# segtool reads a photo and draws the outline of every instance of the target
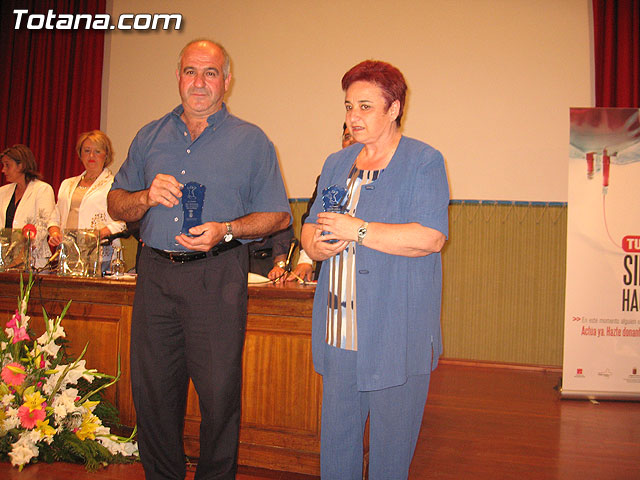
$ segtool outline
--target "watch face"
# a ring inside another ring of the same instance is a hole
[[[366,223],[359,227],[357,232],[358,236],[357,242],[361,245],[367,233],[367,228],[368,224]]]

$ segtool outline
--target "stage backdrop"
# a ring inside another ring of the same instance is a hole
[[[640,203],[638,195],[640,184],[640,125],[638,109],[607,108],[571,108],[570,113],[570,148],[569,171],[566,300],[562,397],[571,398],[640,399]]]
[[[300,0],[184,1],[166,0],[112,0],[106,3],[111,14],[180,13],[183,19],[180,30],[110,30],[106,34],[102,127],[112,140],[116,153],[114,170],[124,161],[131,142],[139,128],[174,108],[179,102],[175,73],[178,53],[188,40],[209,36],[223,43],[231,57],[232,82],[226,100],[232,113],[261,127],[275,144],[289,198],[309,198],[326,157],[340,148],[341,128],[345,117],[344,96],[339,83],[346,70],[365,59],[382,59],[399,67],[408,82],[409,92],[402,124],[402,133],[437,147],[445,157],[452,199],[566,202],[566,111],[573,105],[594,105],[590,16],[592,0],[475,0],[471,1],[415,0]]]

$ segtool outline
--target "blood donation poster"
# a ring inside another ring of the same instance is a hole
[[[570,136],[566,291],[562,398],[619,399],[640,400],[640,110],[621,108],[571,108],[570,113]]]

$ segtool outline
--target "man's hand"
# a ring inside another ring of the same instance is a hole
[[[182,192],[183,185],[176,180],[173,176],[165,174],[157,174],[147,192],[147,207],[153,207],[159,205],[159,204],[171,208],[179,204]]]
[[[191,250],[202,251],[208,251],[220,242],[226,233],[226,227],[224,223],[214,222],[207,222],[191,228],[189,232],[192,236],[181,234],[175,237],[175,238],[178,243]]]
[[[153,180],[150,187],[147,189],[131,192],[120,189],[111,190],[107,196],[108,213],[114,219],[129,222],[139,221],[150,208],[159,205],[163,205],[170,209],[177,205],[182,194],[181,190],[183,187],[173,176],[164,174],[158,174]]]
[[[287,278],[287,282],[292,282],[296,280],[305,282],[309,282],[313,281],[313,266],[309,263],[299,263],[293,270],[293,275],[289,275]]]

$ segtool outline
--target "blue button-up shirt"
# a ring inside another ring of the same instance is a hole
[[[442,283],[442,273],[440,252],[417,258],[388,254],[358,245],[356,256],[356,298],[358,338],[357,375],[358,388],[362,391],[375,390],[403,384],[409,375],[425,374],[435,367],[442,350],[440,322]],[[415,222],[448,235],[448,214],[449,192],[443,157],[440,152],[426,144],[403,136],[393,157],[377,180],[361,188],[356,216],[364,221],[402,224]],[[362,144],[355,144],[330,156],[325,163],[318,185],[318,194],[306,222],[316,223],[318,213],[322,211],[322,190],[331,185],[344,186],[350,169],[362,148]],[[322,267],[316,289],[313,311],[313,358],[316,371],[323,374],[324,362],[329,269]]]
[[[156,175],[160,173],[174,176],[181,183],[196,182],[206,187],[202,218],[203,223],[210,221],[221,222],[230,221],[254,212],[291,212],[273,145],[259,127],[230,115],[224,103],[221,109],[207,119],[209,126],[193,141],[186,125],[181,118],[184,108],[180,106],[158,120],[151,122],[140,130],[131,144],[127,158],[114,179],[112,190],[121,189],[132,192],[149,188]],[[142,218],[140,226],[141,239],[150,247],[172,251],[183,251],[188,250],[176,242],[175,237],[180,233],[184,218],[182,202],[172,208],[161,205],[150,208]]]

